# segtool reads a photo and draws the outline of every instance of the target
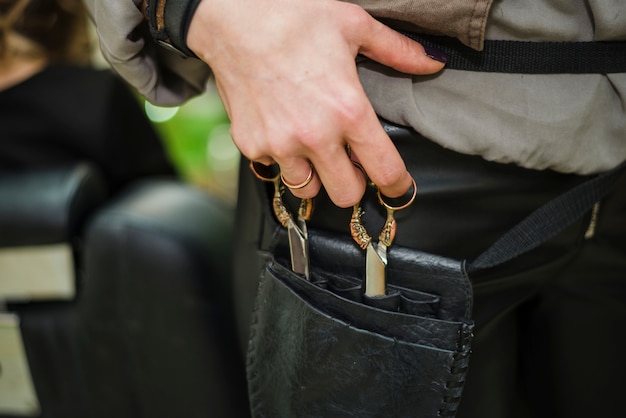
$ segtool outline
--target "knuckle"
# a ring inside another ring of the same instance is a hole
[[[404,170],[394,167],[385,167],[387,168],[380,169],[376,171],[376,175],[372,179],[379,188],[387,188],[391,187],[396,184],[401,180]]]
[[[283,139],[284,137],[279,138],[275,137],[274,138],[268,148],[268,154],[278,161],[283,162],[289,161],[293,158],[294,154],[292,143],[289,139]]]
[[[320,188],[316,188],[308,187],[303,189],[297,190],[291,190],[290,188],[291,193],[296,197],[302,199],[309,199],[313,198],[318,195],[319,189]]]
[[[362,196],[354,194],[342,193],[341,195],[337,196],[332,199],[335,205],[341,208],[347,208],[351,207],[360,202]]]
[[[284,126],[281,130],[280,137],[276,136],[271,142],[271,150],[278,158],[289,159],[317,150],[324,145],[326,140],[321,133],[322,129],[311,120],[304,118],[301,120],[292,122],[289,126]]]
[[[322,138],[319,131],[321,130],[309,123],[299,123],[294,129],[293,137],[296,138],[294,142],[300,144],[303,148],[311,150],[311,149],[315,149],[321,144]]]
[[[267,157],[267,153],[266,153],[260,148],[249,143],[245,143],[241,144],[236,144],[242,155],[243,155],[247,158],[253,161],[259,161],[264,158]]]
[[[239,128],[237,124],[231,122],[230,131],[230,135],[240,152],[248,158],[253,159],[259,157],[260,149],[255,146],[256,142],[251,140]]]
[[[331,198],[334,204],[341,208],[347,208],[351,207],[360,202],[364,193],[364,189],[356,188],[346,188],[340,192],[332,195]]]
[[[371,26],[372,17],[360,6],[355,4],[349,3],[344,3],[345,11],[346,13],[343,14],[346,20],[345,21],[350,27],[361,28],[367,28]]]
[[[359,95],[355,93],[346,92],[342,96],[342,98],[336,102],[336,113],[341,120],[348,125],[358,123],[362,121],[367,109],[365,102],[361,99]]]
[[[230,128],[229,127],[230,134],[233,139],[233,140],[238,141],[245,137],[245,132],[242,126],[234,121],[231,121]]]

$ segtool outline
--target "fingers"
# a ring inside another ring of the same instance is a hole
[[[392,198],[404,195],[412,186],[413,181],[400,154],[376,117],[372,115],[371,117],[363,118],[363,122],[354,133],[349,142],[352,154],[352,158],[360,163],[370,179],[377,187],[383,195]]]
[[[309,185],[312,180],[314,176],[314,170],[312,165],[310,165],[310,170],[305,180],[301,182],[297,183],[292,183],[286,180],[287,179],[283,176],[285,175],[281,173],[281,179],[282,181],[289,189],[294,190],[298,190],[303,188]]]
[[[362,131],[355,136],[359,138],[354,140],[346,139],[350,143],[351,151],[350,157],[343,148],[338,148],[328,154],[314,154],[310,164],[307,160],[301,159],[280,165],[283,182],[296,197],[303,198],[311,198],[316,196],[323,185],[328,195],[335,205],[345,208],[350,207],[359,202],[364,194],[367,183],[366,174],[384,196],[391,198],[402,196],[413,186],[413,180],[396,148],[377,120],[369,127],[363,126]],[[333,158],[327,157],[334,154]]]
[[[341,100],[335,99],[333,105],[342,108],[323,119],[326,123],[314,124],[315,128],[290,131],[284,126],[268,138],[257,141],[264,144],[263,150],[268,150],[272,160],[279,164],[284,181],[290,188],[291,193],[300,198],[313,198],[323,186],[331,200],[339,207],[349,207],[359,202],[365,191],[366,179],[361,170],[351,162],[358,161],[370,178],[379,188],[382,194],[391,198],[402,196],[412,186],[412,180],[397,149],[382,127],[362,88],[358,88],[351,94],[345,94]],[[350,145],[351,155],[346,152],[346,145]],[[305,136],[301,131],[309,132]],[[337,130],[337,125],[343,129]]]
[[[366,186],[366,179],[362,170],[354,165],[343,148],[339,147],[334,154],[337,158],[325,158],[321,156],[312,159],[310,163],[303,159],[293,160],[288,163],[280,164],[281,177],[283,182],[294,196],[301,198],[314,198],[323,186],[333,203],[340,207],[350,207],[361,200]]]
[[[366,179],[364,174],[358,166],[354,165],[345,150],[342,148],[335,152],[336,158],[318,158],[314,160],[318,174],[328,195],[335,205],[344,208],[350,207],[359,202],[364,194],[366,186]]]
[[[367,141],[352,141],[352,153],[350,158],[344,149],[338,149],[334,154],[337,158],[327,158],[321,157],[315,158],[310,162],[304,159],[294,159],[287,163],[278,163],[280,167],[280,175],[283,182],[293,195],[300,198],[312,198],[317,196],[323,184],[328,195],[335,205],[345,208],[350,207],[359,202],[364,194],[367,183],[366,175],[378,188],[383,195],[392,198],[404,195],[413,186],[413,180],[408,172],[402,159],[395,147],[380,125],[376,125],[368,132]]]
[[[296,197],[303,198],[312,198],[316,196],[321,188],[321,182],[315,167],[307,159],[298,158],[282,164],[279,163],[281,170],[281,178],[283,182]]]
[[[415,74],[433,74],[443,69],[447,60],[446,54],[433,48],[423,46],[419,43],[392,29],[367,15],[359,25],[354,27],[359,29],[354,35],[355,41],[359,46],[358,52],[375,61],[404,73]]]

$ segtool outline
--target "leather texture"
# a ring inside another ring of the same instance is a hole
[[[78,164],[69,169],[65,166],[5,172],[0,173],[0,232],[0,246],[40,245],[70,241],[79,231],[88,215],[97,207],[102,204],[108,195],[106,186],[102,174],[92,165]]]
[[[249,392],[252,414],[256,417],[296,416],[301,417],[390,417],[413,416],[427,417],[454,416],[458,407],[469,359],[472,322],[463,318],[456,321],[440,319],[437,313],[431,316],[420,316],[381,309],[339,296],[327,286],[334,278],[324,272],[314,271],[311,283],[270,258],[261,278],[256,309],[253,315],[248,361]],[[457,268],[458,280],[464,279]]]

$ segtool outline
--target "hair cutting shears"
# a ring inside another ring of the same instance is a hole
[[[354,206],[350,226],[352,236],[355,241],[362,249],[366,250],[366,270],[365,287],[364,292],[366,296],[372,297],[381,296],[386,294],[386,284],[385,269],[388,263],[387,254],[388,247],[391,245],[395,237],[397,227],[394,212],[404,209],[411,205],[415,199],[417,192],[417,187],[413,179],[412,187],[407,192],[404,197],[392,199],[386,197],[382,195],[379,189],[377,191],[378,199],[380,204],[385,207],[387,214],[386,219],[378,238],[378,243],[374,243],[372,238],[367,232],[361,220],[363,211],[359,204]]]
[[[257,178],[261,180],[273,183],[274,187],[274,195],[272,201],[273,210],[276,217],[280,224],[287,229],[288,235],[292,271],[304,275],[307,280],[310,276],[308,242],[308,234],[306,222],[309,220],[313,209],[313,203],[312,199],[302,199],[298,209],[297,217],[294,219],[282,200],[282,195],[285,188],[281,177],[279,164],[274,164],[267,166],[260,163],[251,161],[250,168]]]

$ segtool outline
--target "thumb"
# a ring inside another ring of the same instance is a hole
[[[404,73],[415,74],[433,74],[443,69],[448,58],[446,54],[438,50],[424,46],[404,35],[394,30],[372,18],[368,25],[362,25],[365,27],[369,26],[369,29],[364,28],[360,40],[359,53],[375,61]]]

